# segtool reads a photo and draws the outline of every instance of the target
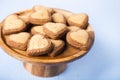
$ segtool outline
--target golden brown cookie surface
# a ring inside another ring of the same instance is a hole
[[[64,41],[60,40],[51,40],[51,42],[52,42],[54,47],[52,52],[48,54],[49,56],[54,57],[60,54],[63,50],[65,45]]]
[[[30,40],[28,44],[27,51],[28,55],[33,56],[37,56],[49,53],[53,48],[52,42],[48,39],[43,36],[44,35],[37,34],[35,35],[33,35]]]
[[[58,13],[54,13],[52,16],[53,21],[57,23],[62,23],[66,24],[66,20],[64,16],[62,14]]]
[[[89,34],[84,30],[79,30],[77,31],[69,32],[67,33],[67,37],[66,38],[68,43],[73,46],[80,49],[83,49],[83,47],[87,47],[88,42],[89,38]]]
[[[65,24],[59,23],[46,23],[44,26],[44,30],[45,32],[50,38],[55,39],[62,37],[65,33],[66,35],[66,33],[68,30],[67,31],[67,26]]]
[[[46,10],[48,9],[42,9],[42,7],[39,11],[35,11],[32,13],[31,14],[29,18],[29,19],[32,24],[42,25],[43,24],[51,21],[51,14]]]
[[[84,13],[80,13],[82,14],[74,14],[69,17],[68,20],[69,25],[73,26],[77,26],[81,28],[85,29],[88,23],[88,15]]]
[[[33,6],[33,10],[36,11],[38,11],[42,9],[47,9],[47,11],[51,14],[55,11],[51,8],[43,6],[37,5],[35,6]]]
[[[69,31],[76,31],[80,29],[79,27],[75,26],[70,26],[68,27],[67,27]]]
[[[29,18],[30,14],[34,11],[32,9],[29,9],[25,10],[19,13],[17,13],[18,17],[22,19],[25,23],[29,23]]]
[[[30,34],[26,32],[20,32],[22,33],[13,34],[9,35],[6,41],[8,45],[17,49],[24,50],[26,50],[28,41],[30,37]]]
[[[17,15],[13,14],[11,15],[9,15],[5,20],[3,26],[3,34],[9,34],[19,32],[24,31],[26,27],[26,25],[22,19],[21,21],[20,17],[19,19]]]
[[[33,26],[31,30],[31,32],[33,35],[36,34],[41,34],[47,37],[47,36],[43,29],[44,26]]]

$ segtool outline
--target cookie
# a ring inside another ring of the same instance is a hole
[[[29,23],[29,18],[30,14],[34,11],[32,9],[29,9],[25,10],[19,13],[17,13],[18,17],[22,19],[25,23]]]
[[[74,14],[75,13],[73,13],[69,11],[64,10],[55,8],[53,8],[53,9],[55,13],[59,13],[63,15],[64,15],[65,18],[68,19],[68,17]]]
[[[32,26],[31,32],[33,35],[36,34],[41,34],[47,37],[46,33],[43,31],[43,27],[45,26],[34,26],[33,28]]]
[[[27,51],[28,55],[33,56],[37,56],[49,53],[52,51],[53,47],[52,42],[48,39],[44,37],[45,36],[38,34],[34,34],[36,35],[33,35],[29,41],[27,48]]]
[[[51,40],[53,44],[54,47],[52,52],[48,54],[49,56],[53,57],[57,56],[61,53],[62,53],[63,50],[65,45],[64,41],[60,40]]]
[[[53,39],[59,39],[60,38],[68,32],[68,30],[65,24],[59,23],[54,23],[50,22],[45,24],[43,29],[44,31],[47,35],[48,36]]]
[[[82,14],[75,14],[71,15],[68,19],[68,24],[71,26],[77,26],[83,29],[85,29],[87,27],[88,21],[88,15],[84,13],[80,13]]]
[[[30,34],[26,32],[20,32],[22,33],[13,34],[9,35],[7,39],[6,38],[6,43],[10,46],[17,49],[22,50],[26,50],[28,41],[30,37]]]
[[[47,9],[48,12],[52,14],[53,12],[54,14],[54,10],[51,8],[39,5],[35,5],[33,8],[34,11],[38,11],[42,9]]]
[[[3,34],[10,34],[20,32],[25,30],[26,29],[26,25],[24,21],[19,18],[18,17],[17,15],[13,14],[11,15],[9,15],[5,20],[3,24]]]
[[[66,20],[64,16],[62,14],[58,13],[54,13],[52,16],[52,20],[56,23],[62,23],[66,24]]]
[[[87,48],[88,43],[89,39],[89,35],[85,30],[81,30],[80,28],[80,30],[72,32],[68,32],[67,35],[66,39],[69,44],[73,46],[82,50],[86,50]]]
[[[69,31],[76,31],[80,29],[79,27],[75,26],[70,26],[68,27],[67,27]]]
[[[41,25],[51,21],[51,14],[46,10],[48,9],[42,9],[42,7],[39,11],[35,11],[31,13],[29,17],[30,23],[38,25]]]

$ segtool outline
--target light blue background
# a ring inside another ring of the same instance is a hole
[[[59,75],[51,78],[41,78],[34,76],[33,76],[26,71],[23,66],[21,61],[19,61],[6,54],[1,48],[0,51],[0,80],[120,80],[120,0],[0,0],[0,21],[1,21],[8,15],[15,12],[26,8],[30,8],[34,5],[38,4],[47,6],[61,8],[72,11],[73,12],[79,13],[82,12],[88,13],[90,18],[89,21],[94,29],[96,38],[95,37],[95,42],[92,48],[89,53],[80,59],[69,64],[68,65],[68,69],[67,67],[66,71]]]

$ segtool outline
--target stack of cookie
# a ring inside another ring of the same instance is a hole
[[[67,46],[64,45],[69,45],[79,49],[82,50],[86,50],[88,49],[89,41],[89,35],[86,29],[88,25],[88,15],[84,13],[77,14],[69,12],[60,11],[59,9],[50,8],[42,6],[36,5],[38,6],[35,6],[31,9],[18,13],[17,13],[10,15],[4,20],[2,29],[2,33],[7,36],[6,40],[5,40],[7,45],[13,48],[21,50],[26,51],[29,56],[38,56],[47,54],[48,55],[52,57],[54,57],[61,54],[66,48]]]

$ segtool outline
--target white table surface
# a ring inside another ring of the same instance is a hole
[[[12,57],[8,55],[0,48],[0,80],[120,80],[120,8],[120,0],[0,0],[0,21],[1,21],[8,15],[17,11],[27,8],[25,9],[30,8],[34,5],[38,5],[36,4],[47,6],[60,8],[72,11],[73,12],[79,13],[84,12],[88,14],[89,14],[90,19],[89,20],[90,23],[94,29],[95,33],[95,42],[92,48],[89,53],[80,59],[69,64],[65,72],[57,76],[49,78],[42,78],[34,76],[33,76],[26,71],[23,66],[21,61],[17,60]]]

